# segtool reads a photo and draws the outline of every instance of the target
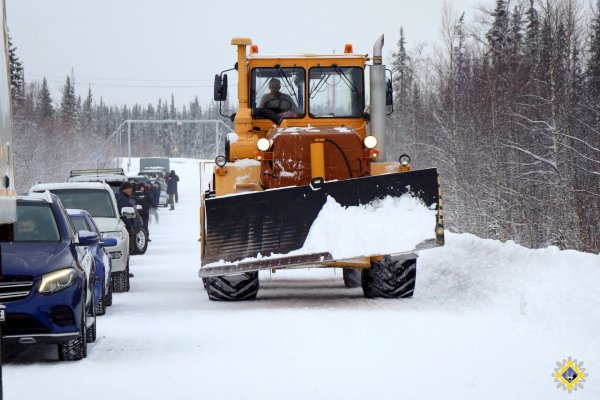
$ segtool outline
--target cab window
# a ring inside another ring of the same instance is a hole
[[[341,67],[334,65],[329,67],[314,67],[309,70],[309,81],[308,85],[309,93],[309,115],[313,118],[358,118],[363,116],[364,108],[364,72],[362,68],[358,67]]]
[[[274,113],[285,118],[302,118],[305,114],[305,69],[296,67],[287,67],[265,68],[260,67],[252,69],[251,82],[251,100],[253,115],[254,118],[268,118],[264,113]]]

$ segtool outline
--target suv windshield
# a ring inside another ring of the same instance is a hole
[[[56,242],[60,241],[60,235],[56,219],[49,204],[33,204],[17,203],[17,220],[14,227],[14,240],[17,242],[29,241],[44,242]]]
[[[86,210],[93,217],[100,217],[115,218],[116,216],[111,199],[108,192],[104,190],[86,189],[56,189],[50,191],[59,197],[65,208],[80,209]]]
[[[358,117],[362,117],[364,106],[364,77],[362,68],[356,67],[340,67],[334,65],[330,67],[319,67],[311,68],[309,72],[309,115],[314,118]]]
[[[304,116],[305,112],[305,103],[304,94],[306,77],[304,68],[288,67],[261,68],[252,69],[251,99],[254,118],[262,118],[261,110],[267,109],[286,118],[300,118]]]
[[[74,226],[76,231],[84,230],[91,231],[93,230],[88,226],[86,220],[84,216],[82,215],[70,215],[70,218]]]

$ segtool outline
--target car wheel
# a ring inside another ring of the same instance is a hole
[[[86,329],[86,337],[87,343],[91,343],[95,342],[96,338],[96,308],[94,305],[93,301],[92,301],[86,315],[87,315],[86,322],[87,324],[87,318],[89,318],[93,320],[93,321],[90,327]],[[96,293],[92,293],[92,299],[94,299]],[[100,298],[103,300],[101,296]]]
[[[96,309],[96,315],[104,315],[106,312],[106,298],[105,279],[104,277],[101,286],[102,287],[101,291],[101,295],[99,296],[99,300],[95,307]]]
[[[64,342],[58,344],[58,356],[60,361],[77,361],[87,357],[87,336],[85,318],[85,312],[83,312],[81,318],[81,328],[79,334],[79,336],[74,339]],[[85,300],[83,300],[83,307],[85,310]]]
[[[148,236],[146,230],[143,228],[139,228],[136,232],[134,236],[134,243],[135,253],[138,254],[143,254],[146,252],[148,245]]]
[[[121,292],[128,292],[129,290],[129,275],[128,270],[124,270],[126,271],[122,271],[114,273],[112,279],[113,279],[114,291],[118,293]]]
[[[106,297],[105,302],[106,306],[111,306],[112,304],[113,284],[113,281],[111,277],[110,280],[110,282],[108,286],[108,292],[106,295]]]

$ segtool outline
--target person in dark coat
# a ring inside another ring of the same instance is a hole
[[[130,182],[126,181],[120,185],[119,191],[116,195],[117,204],[118,210],[119,215],[121,215],[121,211],[123,207],[135,207],[135,202],[132,196],[133,190],[133,186]],[[128,230],[133,231],[133,219],[124,219],[124,222]]]
[[[132,199],[133,186],[130,182],[126,181],[120,185],[119,191],[116,195],[117,204],[118,210],[119,215],[121,215],[121,211],[123,207],[131,207],[135,208],[135,202],[133,198]],[[133,241],[135,236],[134,231],[134,224],[133,219],[125,218],[127,219],[123,219],[124,223],[129,234],[130,244],[130,252],[131,250]],[[130,271],[129,277],[133,277],[133,275]]]
[[[175,170],[171,170],[170,174],[166,178],[167,186],[168,202],[170,205],[170,210],[174,210],[175,197],[177,196],[177,186],[179,179],[175,172]]]
[[[154,217],[157,224],[159,223],[159,219],[158,210],[160,200],[161,188],[160,182],[157,178],[154,183],[150,183],[146,188],[146,192],[150,193],[151,197],[151,205],[150,212]]]
[[[141,192],[141,196],[136,199],[137,204],[143,208],[139,212],[141,218],[142,218],[144,230],[145,230],[148,236],[148,240],[150,243],[148,224],[149,220],[150,210],[152,206],[152,194],[150,190],[146,190],[147,186],[143,182],[139,187],[139,192]]]

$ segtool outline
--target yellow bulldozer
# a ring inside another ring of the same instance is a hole
[[[368,55],[354,53],[352,45],[346,43],[343,54],[262,55],[249,38],[236,37],[230,41],[237,49],[237,61],[234,67],[215,75],[214,99],[220,102],[227,100],[228,72],[237,71],[239,109],[232,115],[223,115],[233,121],[235,131],[227,136],[223,154],[216,157],[211,185],[202,195],[200,215],[201,231],[201,264],[199,275],[211,300],[230,301],[255,299],[259,290],[259,270],[318,267],[342,268],[345,285],[349,287],[362,286],[365,297],[410,298],[415,288],[417,255],[420,250],[443,245],[444,235],[438,173],[436,169],[412,170],[409,156],[404,154],[396,161],[386,161],[386,114],[393,98],[391,81],[382,62],[383,35],[375,41],[372,60]],[[370,89],[370,105],[366,106],[367,69]]]

